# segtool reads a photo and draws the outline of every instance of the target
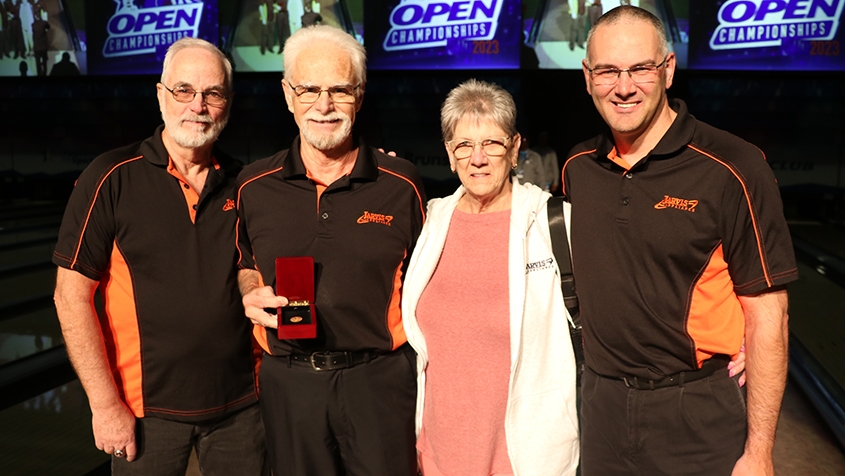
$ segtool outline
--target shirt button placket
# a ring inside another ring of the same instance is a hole
[[[319,209],[317,217],[318,222],[317,226],[318,230],[318,236],[327,237],[331,237],[331,231],[330,226],[331,222],[329,219],[332,215],[332,201],[325,193],[321,195],[319,202]]]
[[[619,206],[616,217],[619,224],[628,224],[631,217],[631,210],[629,206],[632,200],[633,186],[633,172],[627,171],[622,175],[622,179],[619,183],[619,196],[618,194]]]

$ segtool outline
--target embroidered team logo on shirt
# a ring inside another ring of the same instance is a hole
[[[526,268],[525,270],[526,274],[536,271],[554,268],[554,262],[553,258],[548,258],[546,259],[526,264]]]
[[[229,211],[234,209],[235,208],[235,204],[234,200],[230,199],[227,199],[226,202],[223,207],[223,211]]]
[[[357,219],[357,223],[361,224],[368,223],[377,223],[389,226],[391,226],[391,222],[394,217],[390,215],[377,214],[364,211],[363,215]]]
[[[653,207],[656,209],[661,209],[672,208],[695,213],[695,209],[699,202],[698,200],[691,200],[669,197],[668,195],[664,195],[664,199]]]

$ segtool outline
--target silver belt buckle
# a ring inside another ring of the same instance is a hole
[[[317,371],[321,371],[326,370],[321,368],[320,368],[315,360],[315,357],[319,355],[329,355],[318,352],[315,352],[310,355],[310,362],[313,369],[313,370]]]

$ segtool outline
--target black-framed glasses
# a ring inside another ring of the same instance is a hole
[[[506,153],[510,137],[492,137],[477,141],[462,139],[455,139],[445,142],[454,155],[456,159],[465,159],[470,157],[474,152],[476,145],[480,145],[484,154],[489,157],[501,157]]]
[[[182,103],[188,103],[192,102],[197,94],[201,94],[204,103],[210,106],[219,107],[225,105],[229,97],[218,91],[213,90],[200,92],[190,88],[184,87],[178,87],[171,89],[162,83],[162,84],[173,96],[176,101]]]
[[[315,103],[323,92],[326,92],[334,103],[355,103],[355,91],[360,87],[360,83],[354,86],[348,85],[339,85],[323,89],[317,86],[310,86],[300,85],[294,86],[287,80],[288,85],[302,104],[310,104]]]
[[[653,83],[656,80],[658,69],[667,62],[668,54],[661,63],[640,65],[625,69],[611,68],[604,68],[588,69],[592,79],[596,85],[612,85],[616,84],[622,72],[626,72],[635,84]]]

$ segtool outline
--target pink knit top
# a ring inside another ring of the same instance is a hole
[[[508,242],[510,210],[481,214],[468,214],[455,210],[439,262],[417,305],[416,316],[425,339],[429,360],[426,376],[423,422],[417,446],[422,455],[435,463],[440,473],[447,476],[484,476],[513,474],[507,451],[504,425],[511,363],[510,352],[508,269]]]

